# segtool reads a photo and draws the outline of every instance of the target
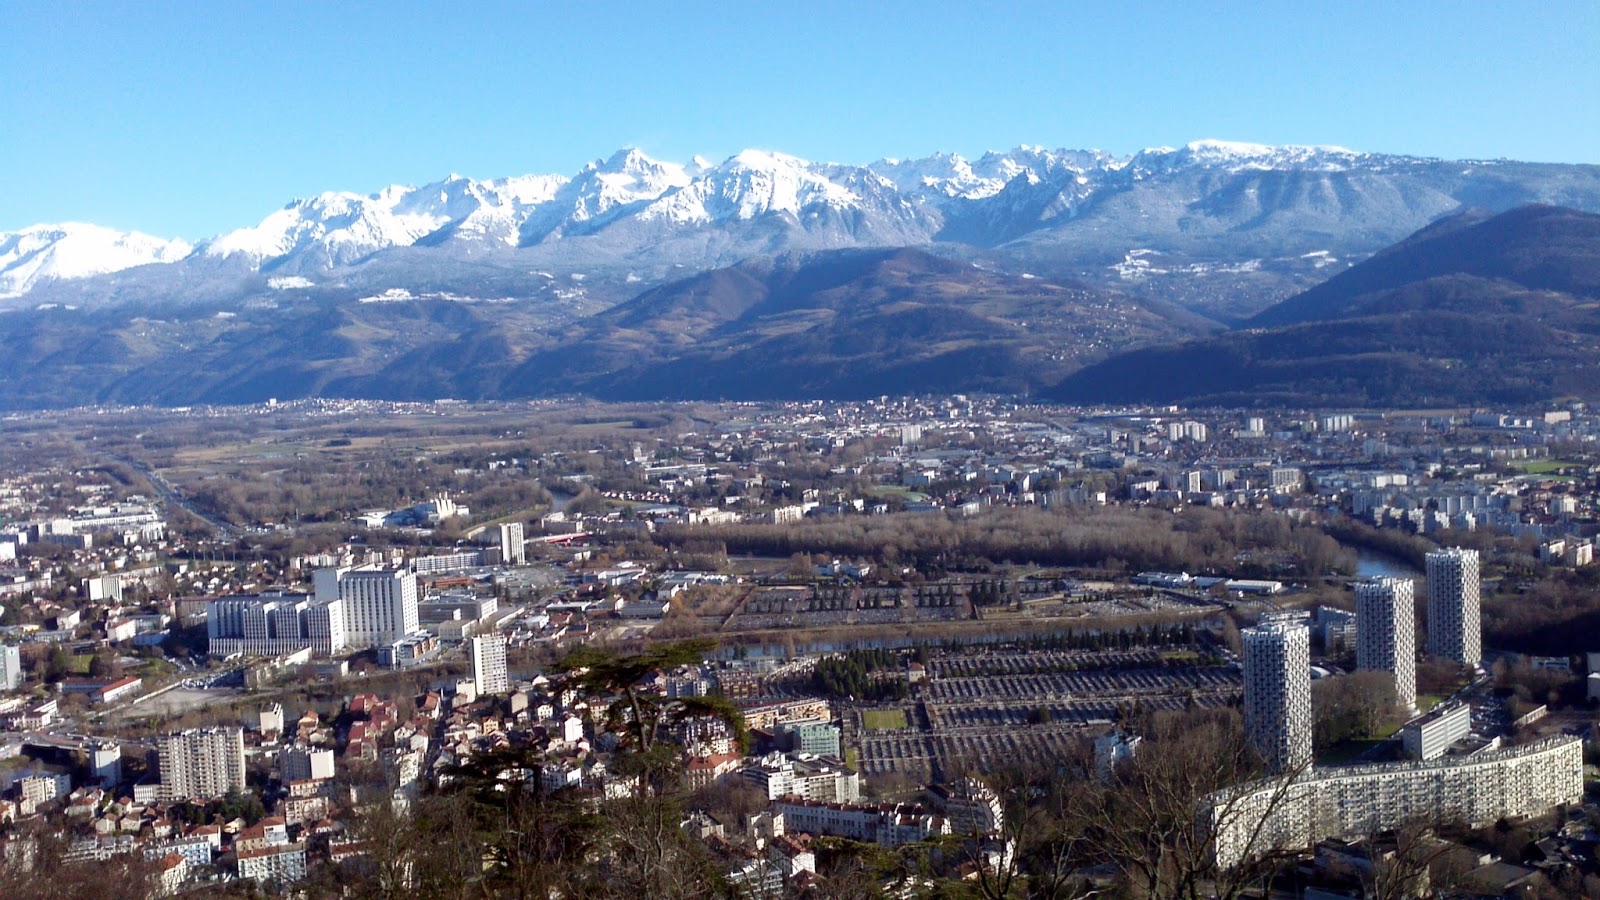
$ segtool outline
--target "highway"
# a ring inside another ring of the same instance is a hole
[[[129,466],[147,479],[165,505],[178,507],[204,521],[215,529],[217,540],[229,540],[239,537],[242,533],[241,529],[196,506],[161,476],[143,462],[125,458],[118,458],[119,461]]]

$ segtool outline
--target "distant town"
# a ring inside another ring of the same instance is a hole
[[[1386,896],[1595,896],[1600,889],[1600,709],[1600,413],[1586,406],[1379,412],[1060,407],[978,394],[851,402],[614,404],[567,401],[487,404],[312,400],[227,407],[81,409],[5,416],[0,459],[0,886],[50,865],[69,886],[119,878],[127,896],[484,896],[611,896],[669,870],[719,896]]]

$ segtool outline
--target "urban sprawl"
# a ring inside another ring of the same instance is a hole
[[[776,404],[402,404],[328,400],[180,410],[104,409],[12,416],[0,423],[0,554],[0,877],[119,878],[113,896],[285,893],[309,896],[484,895],[535,882],[542,896],[610,895],[651,883],[631,867],[651,815],[671,818],[657,867],[713,896],[1268,896],[1600,896],[1600,810],[1593,770],[1599,688],[1600,416],[1585,407],[1378,413],[1066,408],[960,396]],[[535,822],[548,843],[526,851]]]

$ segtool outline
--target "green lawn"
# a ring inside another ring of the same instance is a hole
[[[1379,740],[1391,738],[1402,728],[1403,722],[1396,721],[1392,725],[1388,725],[1382,728],[1377,736]]]
[[[1529,474],[1536,475],[1550,474],[1556,472],[1565,467],[1572,466],[1584,466],[1588,464],[1571,460],[1532,460],[1514,463]]]
[[[869,730],[894,730],[909,727],[905,712],[900,709],[886,709],[884,710],[868,710],[863,712],[863,726]]]

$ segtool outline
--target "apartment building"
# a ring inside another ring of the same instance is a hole
[[[1525,745],[1467,756],[1421,761],[1321,769],[1296,777],[1270,778],[1218,792],[1201,800],[1199,819],[1213,833],[1215,861],[1224,868],[1275,849],[1302,849],[1327,838],[1369,835],[1416,823],[1459,821],[1482,827],[1502,819],[1539,815],[1561,805],[1579,803],[1583,796],[1583,748],[1581,738],[1558,736]]]
[[[1479,556],[1477,551],[1457,547],[1433,550],[1425,556],[1428,600],[1428,652],[1430,656],[1451,660],[1469,666],[1477,666],[1481,659],[1480,594]]]
[[[246,790],[243,731],[240,727],[214,727],[187,730],[176,734],[161,735],[156,740],[160,778],[160,796],[168,802],[192,799],[208,800],[224,796],[229,790]]]
[[[805,754],[788,757],[775,753],[768,755],[758,762],[742,770],[743,777],[761,789],[770,801],[791,795],[813,801],[843,803],[854,802],[860,798],[859,773],[850,769],[838,758],[816,757]]]
[[[479,696],[494,696],[507,694],[510,690],[506,658],[506,639],[499,632],[471,637],[470,644],[473,677]]]
[[[285,656],[309,647],[315,655],[326,657],[341,653],[345,648],[345,624],[343,603],[336,597],[331,599],[314,599],[305,595],[266,594],[218,598],[207,606],[207,625],[210,655],[222,657],[240,654],[255,656]]]
[[[1393,676],[1397,700],[1408,710],[1416,708],[1415,618],[1412,581],[1400,578],[1379,578],[1355,584],[1357,610],[1357,669],[1388,672]]]
[[[1300,622],[1270,621],[1243,630],[1243,712],[1247,740],[1267,763],[1271,772],[1295,771],[1309,766],[1312,759],[1312,721],[1310,676],[1309,629]]]

